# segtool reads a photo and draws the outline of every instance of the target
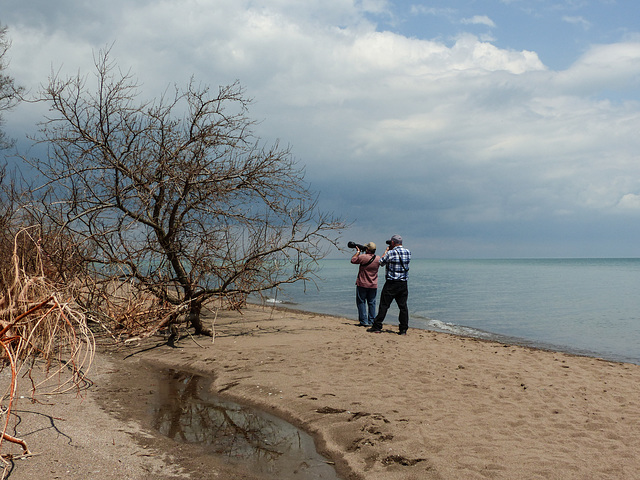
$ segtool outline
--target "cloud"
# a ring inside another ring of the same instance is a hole
[[[457,10],[453,8],[443,8],[429,7],[422,5],[411,5],[410,11],[412,15],[428,15],[449,17],[455,14]]]
[[[618,204],[619,207],[626,210],[633,210],[640,211],[640,194],[629,193],[624,195],[620,200]]]
[[[380,14],[390,14],[390,2],[387,0],[360,0],[359,5],[362,11],[367,13]]]
[[[588,30],[592,26],[591,22],[587,21],[584,17],[580,16],[563,16],[562,19],[564,22],[576,25],[582,26],[584,30]]]
[[[606,90],[621,90],[636,89],[638,77],[640,73],[640,41],[629,41],[605,45],[594,45],[566,71],[559,72],[557,76],[557,84],[576,96]]]
[[[462,19],[461,22],[462,24],[473,25],[484,25],[492,28],[496,27],[495,23],[486,15],[477,15],[470,18]]]
[[[381,230],[400,231],[414,241],[443,252],[451,245],[482,244],[497,251],[544,230],[551,238],[570,224],[580,224],[584,235],[590,220],[613,214],[640,221],[637,198],[640,187],[639,135],[640,106],[634,98],[640,76],[640,44],[632,40],[591,47],[565,71],[551,71],[534,51],[503,48],[467,33],[449,37],[447,42],[421,39],[379,28],[374,18],[394,15],[389,2],[336,0],[302,2],[291,0],[231,0],[205,1],[156,2],[115,0],[109,4],[89,3],[74,9],[71,2],[55,8],[49,4],[7,0],[12,51],[12,74],[28,88],[46,80],[52,68],[91,73],[94,52],[114,42],[112,55],[121,67],[138,75],[145,95],[157,96],[172,82],[183,86],[191,76],[213,86],[240,80],[254,101],[250,114],[259,121],[256,132],[267,141],[282,139],[306,167],[308,180],[321,191],[322,207],[357,218],[356,228],[371,239]],[[7,119],[7,127],[21,129],[44,114],[36,105],[24,105]],[[454,15],[454,10],[412,6],[413,15]],[[470,24],[495,25],[487,15],[469,18]]]

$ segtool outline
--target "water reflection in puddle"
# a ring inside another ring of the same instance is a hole
[[[164,370],[158,382],[158,393],[152,403],[153,427],[175,441],[197,444],[224,458],[227,462],[240,464],[248,470],[265,478],[300,480],[323,479],[339,480],[339,478],[327,460],[316,452],[312,437],[289,423],[267,413],[222,399],[209,392],[211,381],[202,376],[171,370]]]

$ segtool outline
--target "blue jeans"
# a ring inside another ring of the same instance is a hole
[[[376,302],[377,288],[368,288],[356,286],[356,303],[358,311],[358,315],[360,324],[369,326],[372,325],[376,315]]]

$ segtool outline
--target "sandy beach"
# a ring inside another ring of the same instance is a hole
[[[173,347],[159,336],[100,352],[89,375],[93,383],[84,391],[42,398],[35,404],[25,397],[16,405],[17,435],[28,442],[34,456],[15,460],[9,479],[190,479],[218,478],[251,479],[255,477],[190,445],[174,442],[155,431],[141,413],[159,386],[155,371],[167,366],[211,377],[213,390],[240,403],[250,404],[290,421],[314,436],[318,450],[331,461],[342,479],[391,480],[454,479],[640,479],[640,434],[640,366],[611,362],[413,329],[404,337],[388,326],[382,334],[370,334],[350,320],[295,311],[249,306],[243,313],[220,311],[215,320],[216,338],[183,338]],[[21,450],[4,442],[3,453]],[[23,389],[29,381],[21,378]]]

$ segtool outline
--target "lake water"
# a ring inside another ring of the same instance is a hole
[[[410,327],[454,333],[599,357],[611,360],[640,364],[640,259],[546,259],[494,260],[436,260],[414,259],[410,265],[409,294]],[[340,316],[356,320],[355,291],[356,266],[349,263],[350,255],[342,260],[321,260],[318,285],[302,284],[286,286],[284,292],[272,297],[269,301],[303,310]],[[394,303],[387,316],[385,324],[397,325],[397,309]],[[379,296],[384,280],[384,269],[380,269]]]

